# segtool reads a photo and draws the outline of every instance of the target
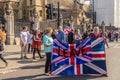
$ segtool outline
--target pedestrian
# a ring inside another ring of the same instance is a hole
[[[53,39],[56,39],[57,38],[58,30],[54,29],[53,30],[52,35],[51,35]]]
[[[71,29],[71,32],[68,33],[68,43],[70,44],[74,44],[74,31],[75,30]]]
[[[3,55],[4,51],[4,43],[6,39],[6,37],[4,33],[3,31],[2,33],[2,27],[0,25],[0,58],[6,65],[7,68],[8,62],[4,59]]]
[[[82,37],[83,39],[84,40],[89,37],[88,31],[87,31],[85,32],[84,32]],[[91,34],[92,34],[92,33],[91,32]]]
[[[3,32],[5,36],[5,40],[6,38],[6,34],[7,36],[5,29],[2,29]],[[4,48],[5,49],[6,40],[3,44]]]
[[[82,40],[82,34],[81,34],[79,29],[78,29],[74,31],[76,32],[75,33],[74,37],[75,43],[80,43]]]
[[[111,41],[111,39],[112,35],[111,37],[112,34],[110,30],[108,33],[108,38],[110,43]]]
[[[51,36],[52,32],[53,31],[51,27],[47,27],[49,28],[46,28],[44,37],[43,38],[44,47],[44,51],[46,55],[46,59],[45,68],[45,74],[48,75],[49,75],[50,66],[51,64],[51,60],[52,48],[53,40]]]
[[[102,34],[100,32],[99,27],[94,27],[93,33],[90,34],[90,38],[97,38],[102,37]]]
[[[33,32],[34,31],[30,31],[30,33],[28,35],[28,53],[33,52],[32,44]]]
[[[36,50],[37,51],[40,58],[40,59],[43,58],[45,58],[41,55],[41,51],[40,48],[42,44],[42,34],[40,34],[40,31],[36,30],[33,36],[33,41],[32,45],[33,49],[33,59],[37,59],[35,57]]]
[[[115,33],[115,37],[117,43],[118,42],[119,34],[117,30]]]
[[[109,46],[107,42],[105,37],[101,35],[103,34],[100,33],[99,27],[94,27],[93,33],[91,33],[89,37],[92,38],[98,38],[103,37],[104,38],[104,42],[107,46],[109,49]]]
[[[24,26],[26,27],[23,27],[23,29],[20,33],[20,39],[21,51],[21,58],[19,59],[24,59],[22,58],[28,59],[26,55],[27,54],[28,44],[28,34],[29,34],[27,30],[28,30],[28,27]]]
[[[64,33],[63,28],[64,27],[60,26],[58,28],[57,40],[61,41],[62,42],[67,42],[67,38],[65,32]]]

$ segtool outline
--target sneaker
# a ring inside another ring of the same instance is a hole
[[[46,76],[50,76],[50,74],[49,73],[45,73]]]
[[[25,59],[29,59],[25,56],[24,57]]]

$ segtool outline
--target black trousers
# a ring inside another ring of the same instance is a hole
[[[2,54],[0,54],[0,58],[4,63],[8,63],[7,62],[4,58]]]
[[[31,44],[28,44],[28,54],[30,51],[30,49],[32,53],[33,51],[33,49]]]
[[[37,51],[40,58],[42,57],[40,51],[40,49],[34,48],[33,53],[33,57],[35,60],[35,55],[36,51]]]
[[[50,67],[51,63],[51,54],[53,53],[50,52],[48,53],[46,53],[46,58],[45,69],[45,73],[49,73],[47,72],[49,71],[51,66]]]

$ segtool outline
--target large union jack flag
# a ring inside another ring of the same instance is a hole
[[[90,38],[86,40],[85,40],[82,42],[78,44],[66,44],[61,42],[57,40],[54,40],[53,46],[52,59],[51,64],[52,62],[52,70],[51,74],[54,75],[77,75],[92,74],[96,74],[105,75],[107,74],[106,69],[106,63],[105,59],[106,59],[105,53],[104,40],[103,38]]]

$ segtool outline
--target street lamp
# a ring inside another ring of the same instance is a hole
[[[82,30],[84,34],[84,17],[81,22]]]
[[[94,28],[94,19],[95,21],[94,12],[94,0],[91,0],[91,4],[92,8],[91,7],[91,12],[92,24]]]
[[[57,27],[61,26],[60,25],[60,4],[59,0],[58,0],[57,5],[58,3],[58,20]]]
[[[105,33],[105,23],[106,22],[102,21],[101,26],[102,26],[103,34]]]

